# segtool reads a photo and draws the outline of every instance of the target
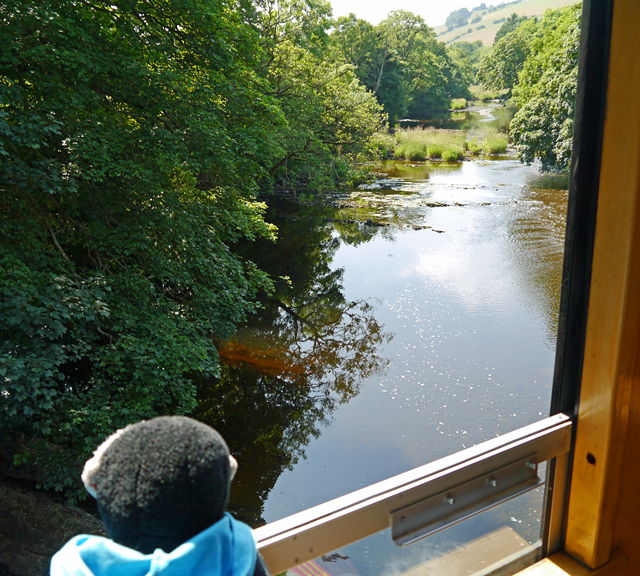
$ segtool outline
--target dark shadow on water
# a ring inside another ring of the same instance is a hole
[[[304,448],[312,438],[317,437],[335,409],[358,394],[363,380],[385,369],[387,362],[377,351],[392,338],[375,317],[375,305],[371,302],[346,300],[342,284],[343,269],[332,269],[332,260],[340,241],[332,226],[325,222],[327,211],[312,209],[297,213],[295,206],[286,206],[286,219],[273,209],[269,216],[280,227],[280,238],[276,244],[258,243],[239,251],[277,279],[275,293],[263,297],[263,308],[230,340],[219,345],[222,368],[219,379],[199,383],[198,406],[193,416],[213,426],[224,436],[240,465],[233,486],[229,509],[241,519],[254,526],[263,524],[263,504],[281,473],[304,456]],[[351,224],[349,240],[355,244],[368,239],[353,232],[364,228]]]
[[[563,172],[546,172],[548,173],[540,172],[534,177],[530,179],[529,184],[532,188],[554,190],[568,190],[569,186],[569,179],[570,175],[568,171]]]

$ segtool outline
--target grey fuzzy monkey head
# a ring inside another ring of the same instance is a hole
[[[99,510],[110,537],[116,542],[145,554],[151,553],[158,548],[169,552],[221,519],[226,511],[231,481],[237,467],[222,436],[212,428],[188,417],[176,416],[164,416],[130,425],[107,438],[86,464],[82,477],[85,487],[96,498]]]

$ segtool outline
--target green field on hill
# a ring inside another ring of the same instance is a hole
[[[481,40],[485,46],[491,46],[497,32],[507,18],[514,12],[519,16],[540,16],[549,8],[553,9],[558,8],[574,3],[576,0],[525,0],[525,1],[508,5],[496,11],[478,10],[473,12],[469,22],[479,16],[483,17],[480,21],[447,31],[446,24],[434,28],[439,40],[448,44],[458,41],[472,41]]]

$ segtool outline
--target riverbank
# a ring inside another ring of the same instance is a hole
[[[51,557],[71,538],[79,534],[89,534],[106,535],[102,522],[96,517],[77,507],[66,504],[62,498],[35,488],[35,484],[24,480],[15,479],[0,472],[0,559],[0,576],[48,576]]]

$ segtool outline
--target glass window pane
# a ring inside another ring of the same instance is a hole
[[[349,574],[360,576],[467,576],[498,573],[504,576],[512,574],[537,560],[540,552],[540,532],[543,489],[537,489],[430,536],[405,548],[398,547],[393,544],[389,529],[294,568],[287,573],[302,576],[345,576]]]
[[[354,192],[337,194],[326,202],[303,202],[271,198],[267,219],[278,225],[280,237],[277,243],[252,245],[245,255],[277,279],[275,293],[265,301],[265,308],[220,349],[224,365],[220,380],[202,384],[197,417],[222,431],[241,463],[230,504],[231,511],[255,526],[274,521],[539,420],[548,414],[553,374],[564,243],[568,173],[548,170],[548,155],[530,165],[519,162],[512,146],[497,153],[477,153],[477,143],[493,139],[506,142],[509,122],[518,111],[512,101],[475,101],[467,111],[400,125],[394,133],[398,144],[442,127],[469,152],[461,161],[419,159],[400,153],[376,167],[376,178]],[[538,540],[541,502],[533,506],[530,494],[427,539],[421,546],[441,547],[446,542],[469,542],[508,527],[530,545]],[[567,118],[557,139],[557,160],[566,161],[572,126]],[[553,62],[569,67],[549,80],[573,78],[577,54],[567,52]],[[570,40],[561,44],[568,50],[577,49],[575,28],[562,26]],[[508,510],[518,502],[530,502],[500,523],[497,510]],[[539,110],[537,131],[546,135],[547,113]],[[535,521],[524,511],[536,509]],[[389,546],[376,543],[376,552]]]
[[[273,263],[275,277],[294,267],[293,288],[283,287],[264,314],[236,335],[221,353],[225,363],[221,379],[202,389],[198,417],[220,429],[241,463],[232,494],[231,509],[255,525],[276,520],[533,422],[548,414],[554,360],[556,321],[561,277],[567,178],[544,174],[509,157],[467,160],[458,164],[387,162],[383,189],[363,190],[347,207],[336,210],[274,202],[269,217],[279,225],[281,239],[275,247],[265,244],[264,261]],[[372,218],[389,226],[368,226],[363,223]]]

